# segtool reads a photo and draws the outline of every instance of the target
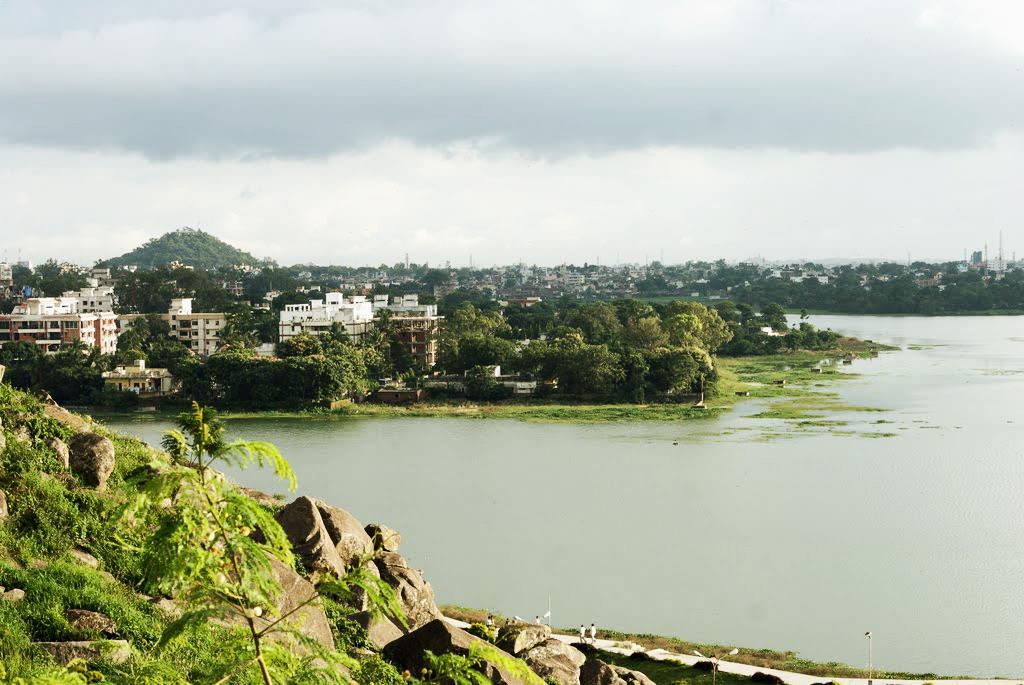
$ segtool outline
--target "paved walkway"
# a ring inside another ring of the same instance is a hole
[[[749,676],[759,671],[777,676],[789,685],[813,685],[819,683],[837,682],[841,685],[867,685],[867,678],[836,678],[791,672],[720,660],[719,665],[719,672]],[[677,661],[691,666],[700,661],[705,660],[693,655],[677,654],[661,649],[648,650],[638,644],[604,639],[596,639],[594,646],[604,651],[626,655],[639,651],[644,652],[653,659]],[[990,679],[940,679],[941,685],[1024,685],[1024,680]],[[915,680],[874,678],[873,685],[924,685],[938,680]],[[570,645],[579,641],[578,635],[556,634],[551,636]],[[448,622],[459,627],[468,628],[470,624],[446,617]]]

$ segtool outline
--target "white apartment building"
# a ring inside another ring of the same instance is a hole
[[[102,354],[113,354],[117,348],[117,329],[115,315],[111,312],[94,312],[86,313],[79,311],[78,302],[75,298],[31,298],[15,307],[11,314],[0,315],[0,344],[17,341],[33,343],[49,354],[78,341],[87,346],[98,348]]]
[[[170,336],[176,338],[197,354],[203,356],[208,356],[216,352],[220,344],[220,336],[227,324],[226,315],[222,313],[200,313],[192,311],[192,298],[174,298],[171,302],[168,314],[162,315],[163,319],[168,321],[170,326]]]
[[[87,313],[112,312],[115,304],[114,288],[109,286],[101,287],[87,287],[77,291],[64,291],[62,298],[73,298],[78,300],[78,308],[80,312]]]
[[[288,305],[280,312],[279,325],[279,341],[284,341],[304,333],[315,335],[321,335],[329,332],[337,324],[351,339],[358,339],[371,329],[374,316],[372,303],[363,296],[344,297],[342,293],[333,292],[325,294],[325,299],[314,299],[308,304],[296,304]]]

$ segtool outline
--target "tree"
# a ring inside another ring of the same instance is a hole
[[[321,578],[315,591],[285,614],[277,609],[281,589],[271,560],[290,567],[294,562],[288,537],[269,511],[244,494],[213,467],[268,467],[293,491],[297,485],[293,470],[272,444],[263,442],[227,441],[216,414],[197,405],[178,417],[178,429],[166,432],[162,445],[168,454],[157,457],[153,476],[143,484],[134,500],[123,507],[119,520],[125,526],[150,533],[141,552],[149,588],[181,599],[186,611],[163,632],[157,650],[179,637],[188,628],[216,621],[243,625],[252,648],[251,655],[242,655],[219,683],[255,670],[264,685],[290,680],[297,671],[316,671],[320,682],[348,683],[339,666],[356,666],[354,660],[321,647],[291,627],[288,619],[326,594],[350,600],[357,591],[367,594],[373,614],[385,613],[404,623],[393,590],[379,579],[370,577],[357,562],[343,578]],[[275,635],[285,634],[300,642],[310,653],[298,658],[288,646],[272,642]]]
[[[670,336],[662,329],[661,320],[656,316],[647,316],[639,319],[630,321],[625,327],[624,336],[626,343],[635,348],[646,351],[650,351],[668,344]]]

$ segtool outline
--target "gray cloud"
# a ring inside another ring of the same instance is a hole
[[[950,149],[986,144],[1001,132],[1019,131],[1024,108],[1024,57],[1000,31],[1000,12],[976,13],[977,4],[944,2],[764,2],[719,0],[707,3],[603,3],[457,2],[324,5],[313,3],[290,5],[287,14],[275,3],[166,3],[138,12],[132,3],[90,3],[86,14],[79,3],[53,3],[44,10],[0,9],[0,139],[9,143],[84,149],[124,149],[157,159],[189,157],[321,157],[398,138],[429,146],[476,139],[538,155],[588,154],[655,145],[725,148],[769,147],[806,151],[863,152],[897,148]]]

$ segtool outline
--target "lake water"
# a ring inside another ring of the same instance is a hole
[[[905,348],[843,369],[863,375],[836,387],[849,403],[885,407],[888,413],[851,415],[853,434],[795,432],[772,440],[750,427],[776,423],[746,417],[758,407],[751,401],[713,422],[547,425],[498,420],[424,419],[239,420],[229,424],[233,436],[274,441],[296,468],[301,492],[346,507],[364,522],[382,520],[403,532],[402,552],[432,581],[439,600],[532,617],[547,610],[550,595],[556,625],[588,624],[679,636],[700,641],[797,650],[806,658],[866,664],[865,630],[873,630],[876,666],[947,674],[1024,675],[1024,418],[1024,317],[923,318],[816,316],[814,324]],[[165,424],[156,420],[115,420],[110,425],[156,443]],[[248,485],[275,492],[271,479],[255,472],[239,478]],[[872,439],[862,436],[881,418],[894,437]]]

